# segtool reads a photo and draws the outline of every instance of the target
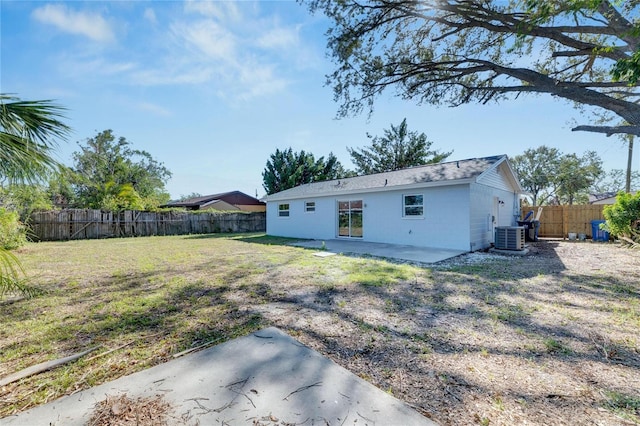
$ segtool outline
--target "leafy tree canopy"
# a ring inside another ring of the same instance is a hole
[[[44,185],[33,183],[29,184],[19,183],[15,183],[0,189],[0,205],[11,211],[18,213],[19,217],[22,222],[27,222],[30,216],[34,211],[43,210],[52,210],[54,207],[51,195]]]
[[[311,10],[324,12],[332,21],[328,35],[328,48],[336,65],[335,71],[327,77],[327,84],[333,86],[335,97],[341,104],[339,115],[343,116],[373,108],[375,98],[388,87],[394,89],[400,98],[433,104],[457,106],[465,103],[499,101],[525,93],[547,93],[579,105],[596,107],[595,111],[609,114],[609,121],[618,116],[624,124],[613,126],[580,125],[573,129],[613,134],[624,133],[640,135],[640,110],[638,87],[640,75],[640,30],[638,1],[590,0],[524,0],[502,1],[472,0],[374,0],[362,1],[306,0]]]
[[[449,157],[453,151],[443,153],[436,150],[430,150],[432,143],[424,133],[408,132],[406,118],[397,126],[391,125],[390,129],[384,129],[384,136],[373,137],[367,133],[367,137],[371,139],[371,146],[358,149],[347,148],[353,162],[356,167],[356,172],[362,175],[397,170],[419,165],[439,163]]]
[[[607,222],[608,230],[614,235],[623,239],[637,247],[640,246],[640,191],[634,195],[623,192],[619,192],[616,198],[616,202],[612,205],[605,206],[603,212]]]
[[[335,179],[347,176],[349,173],[343,167],[333,153],[329,154],[326,160],[323,156],[316,160],[313,154],[308,153],[303,150],[299,152],[293,152],[291,147],[282,151],[278,149],[270,157],[262,174],[263,178],[263,187],[268,195],[282,191],[300,185],[311,182]]]
[[[194,198],[202,197],[202,194],[196,192],[192,192],[192,193],[187,195],[181,194],[178,200],[179,201],[183,201]]]
[[[165,190],[165,184],[171,176],[170,171],[145,151],[133,149],[130,142],[123,137],[116,138],[110,130],[106,130],[87,140],[85,145],[80,145],[80,151],[74,152],[74,172],[72,182],[75,193],[75,204],[80,207],[97,208],[111,210],[134,209],[151,209],[169,201],[169,195]]]
[[[604,172],[602,168],[602,161],[594,151],[588,151],[581,158],[573,153],[562,156],[558,165],[558,173],[555,178],[554,182],[555,186],[556,201],[561,204],[587,203],[589,190]]]
[[[558,149],[542,145],[538,148],[526,150],[523,154],[514,157],[511,162],[519,178],[522,187],[532,195],[534,205],[541,205],[549,203],[561,204],[587,203],[589,191],[604,174],[600,157],[595,152],[589,151],[580,156],[573,153],[569,154],[562,154]]]
[[[625,189],[626,183],[626,172],[622,169],[612,169],[604,174],[598,182],[594,185],[593,190],[594,193],[602,193],[609,192],[616,193]],[[630,190],[635,191],[640,190],[640,172],[632,171],[630,177]]]

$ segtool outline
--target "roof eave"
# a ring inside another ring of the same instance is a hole
[[[266,202],[316,198],[334,196],[347,196],[357,194],[410,190],[446,186],[462,185],[474,182],[474,178],[466,178],[464,179],[458,179],[442,181],[426,182],[420,182],[412,184],[402,185],[386,186],[362,189],[356,189],[340,191],[325,191],[312,194],[308,193],[304,194],[296,194],[289,196],[284,196],[277,194],[268,195],[262,199]]]

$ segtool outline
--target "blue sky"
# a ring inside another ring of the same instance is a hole
[[[369,142],[366,134],[378,135],[406,117],[409,129],[425,133],[435,149],[454,150],[451,160],[502,154],[514,155],[546,143],[566,153],[596,150],[604,161],[606,170],[626,168],[627,147],[616,137],[569,131],[573,123],[588,124],[588,118],[566,103],[547,96],[524,97],[497,105],[469,105],[456,108],[421,106],[394,98],[390,92],[378,99],[373,116],[364,115],[337,120],[332,88],[323,83],[334,67],[327,56],[325,34],[329,21],[321,15],[313,15],[295,1],[243,1],[231,2],[161,1],[61,2],[1,0],[1,41],[0,90],[29,100],[50,99],[67,108],[68,123],[74,131],[69,141],[60,145],[59,159],[70,166],[79,143],[108,128],[131,142],[135,148],[148,151],[174,173],[166,188],[174,198],[194,192],[205,194],[239,190],[251,195],[264,195],[261,174],[270,155],[277,149],[305,150],[319,157],[333,152],[346,168],[353,168],[346,147],[365,147]],[[640,169],[640,154],[635,153],[634,170]]]

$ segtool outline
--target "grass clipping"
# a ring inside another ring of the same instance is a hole
[[[125,394],[114,396],[107,395],[106,399],[97,403],[92,416],[88,423],[89,426],[126,426],[130,425],[149,426],[163,426],[168,425],[167,417],[171,409],[170,404],[165,401],[161,395],[157,395],[154,397],[131,399]]]

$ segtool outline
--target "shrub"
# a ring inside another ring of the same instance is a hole
[[[4,208],[0,207],[0,247],[6,250],[11,250],[19,247],[26,243],[26,227],[20,222],[18,212],[9,211]]]
[[[617,196],[616,201],[613,205],[605,206],[603,211],[606,221],[606,225],[610,233],[615,236],[625,239],[629,239],[636,243],[640,243],[640,191],[634,195],[628,193],[620,192]]]

